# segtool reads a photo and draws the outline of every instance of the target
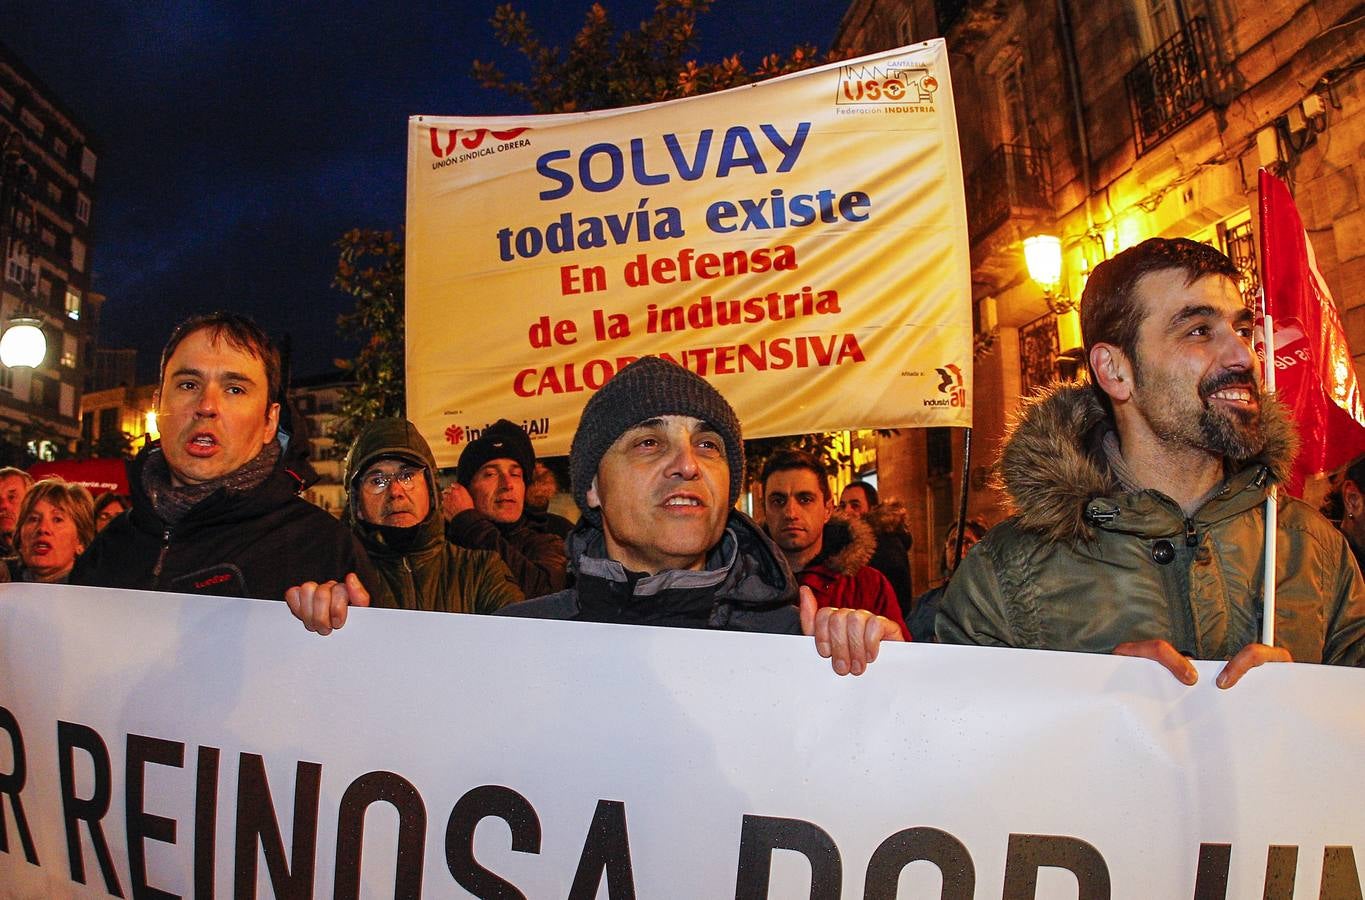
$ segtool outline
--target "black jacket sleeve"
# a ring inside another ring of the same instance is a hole
[[[563,540],[556,535],[530,528],[522,522],[505,534],[491,519],[476,510],[469,509],[459,513],[446,524],[446,535],[451,542],[461,547],[496,551],[503,559],[528,599],[560,591],[566,586],[567,560]]]

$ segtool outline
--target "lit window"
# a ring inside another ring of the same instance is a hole
[[[93,180],[95,176],[96,166],[96,155],[86,147],[82,152],[81,172],[88,178]]]
[[[63,347],[61,357],[61,365],[68,368],[75,368],[77,364],[77,342],[75,337],[71,335],[63,335]]]
[[[78,271],[84,272],[86,263],[86,247],[83,242],[73,237],[71,240],[71,259],[73,267]]]
[[[78,194],[76,206],[76,217],[80,222],[88,224],[90,217],[91,207],[89,198],[83,194]]]
[[[66,315],[73,320],[79,320],[81,315],[81,292],[74,287],[68,286],[66,291],[65,302],[65,307]]]

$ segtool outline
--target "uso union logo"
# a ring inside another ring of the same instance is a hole
[[[841,66],[836,105],[905,106],[904,111],[933,111],[934,94],[940,88],[937,79],[924,66],[903,66],[891,67],[874,65],[870,66]]]
[[[470,129],[444,129],[429,127],[429,148],[436,161],[432,163],[432,168],[436,169],[477,158],[530,145],[530,140],[519,137],[530,128],[522,127],[504,130],[493,130],[484,128]]]

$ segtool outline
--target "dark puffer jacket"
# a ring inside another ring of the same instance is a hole
[[[1089,387],[1061,386],[1029,403],[1007,441],[1002,458],[1002,476],[1017,515],[992,529],[964,560],[949,585],[935,628],[941,641],[1106,653],[1126,641],[1163,639],[1197,659],[1226,659],[1259,639],[1263,592],[1264,504],[1271,484],[1285,473],[1293,452],[1293,429],[1280,405],[1268,397],[1263,404],[1268,446],[1257,458],[1225,461],[1226,482],[1188,519],[1174,501],[1157,491],[1126,492],[1110,470],[1100,442],[1114,426]],[[1307,504],[1282,494],[1278,503],[1276,645],[1288,649],[1296,661],[1365,665],[1365,586],[1344,537]]]
[[[504,526],[473,508],[455,515],[445,526],[445,533],[450,542],[466,548],[493,551],[504,560],[526,597],[534,597],[562,589],[567,582],[565,542],[558,536],[550,532],[543,521],[524,514],[518,521]]]
[[[724,535],[709,556],[705,568],[698,571],[667,570],[650,576],[627,572],[617,561],[607,559],[604,532],[583,518],[568,539],[571,564],[576,578],[574,588],[507,607],[499,614],[522,617],[717,629],[748,632],[801,634],[796,598],[796,585],[783,558],[768,537],[745,515],[731,510]]]
[[[190,510],[175,526],[168,526],[158,517],[144,487],[143,474],[151,456],[162,452],[156,443],[141,452],[131,467],[132,510],[110,522],[75,563],[71,583],[107,587],[283,600],[287,588],[309,581],[339,580],[354,571],[367,586],[379,578],[355,536],[331,515],[297,496],[316,477],[304,463],[284,455],[264,483],[252,490],[235,494],[221,488]]]
[[[909,553],[913,544],[909,509],[901,501],[884,501],[868,510],[863,518],[871,527],[876,539],[876,548],[869,564],[883,574],[891,585],[903,615],[908,616],[913,603],[914,594],[909,562]]]
[[[820,607],[863,609],[891,620],[900,628],[903,636],[909,641],[910,633],[891,585],[883,573],[870,564],[877,541],[866,520],[835,515],[823,528],[821,553],[796,576],[798,583],[811,589]]]
[[[495,552],[461,548],[446,541],[434,476],[435,462],[427,442],[409,421],[383,418],[364,428],[347,456],[345,478],[348,491],[347,518],[382,576],[377,586],[370,586],[372,606],[460,613],[492,613],[506,605],[525,599],[505,564]],[[374,462],[382,458],[397,459],[424,467],[430,504],[426,518],[414,527],[377,526],[362,520],[355,480]]]

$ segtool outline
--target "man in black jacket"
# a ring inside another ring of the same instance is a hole
[[[162,355],[160,384],[155,401],[160,439],[142,451],[131,466],[133,509],[103,530],[75,565],[72,583],[111,587],[283,600],[287,588],[305,582],[346,580],[357,588],[377,577],[363,550],[343,524],[298,496],[313,475],[304,461],[287,459],[277,435],[281,370],[278,349],[253,321],[233,314],[219,313],[189,319],[175,329]]]
[[[562,589],[566,583],[566,559],[563,539],[546,529],[543,516],[532,517],[525,505],[526,491],[535,471],[535,454],[528,436],[517,424],[502,418],[466,446],[458,462],[457,482],[449,486],[442,498],[448,540],[462,548],[494,551],[501,556],[527,597],[535,597]]]

